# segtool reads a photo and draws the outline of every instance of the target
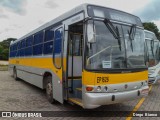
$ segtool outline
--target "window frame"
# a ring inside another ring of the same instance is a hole
[[[64,27],[61,26],[57,27],[54,31],[54,35],[53,48],[53,54],[52,52],[53,58],[53,62],[54,66],[58,69],[61,69],[62,67],[62,60],[63,56],[62,58],[63,52],[62,54],[63,50],[62,48],[63,44],[62,41],[63,43],[63,28]],[[60,29],[62,29],[61,43],[61,48],[60,57],[61,61],[60,62],[60,66],[57,66],[55,62],[55,40],[56,42],[55,35],[56,31]]]

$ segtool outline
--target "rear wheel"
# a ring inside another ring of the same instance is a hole
[[[50,103],[54,103],[55,101],[53,98],[53,92],[52,81],[52,77],[50,76],[48,76],[44,79],[47,81],[46,88],[46,94],[47,98]]]
[[[17,71],[15,67],[13,70],[13,76],[15,80],[18,80],[17,73]]]

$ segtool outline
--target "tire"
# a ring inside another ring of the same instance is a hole
[[[48,101],[52,104],[56,101],[53,99],[53,92],[52,81],[52,77],[50,76],[48,76],[44,79],[47,81],[46,88],[46,96]]]
[[[15,80],[18,80],[17,73],[17,71],[15,67],[13,70],[13,76]]]

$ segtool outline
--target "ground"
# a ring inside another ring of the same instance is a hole
[[[39,120],[44,119],[44,120],[48,119],[50,120],[55,119],[60,120],[64,119],[69,120],[90,119],[94,120],[101,119],[113,120],[117,119],[124,120],[127,118],[127,115],[123,117],[117,117],[117,113],[115,112],[114,117],[94,117],[93,118],[91,114],[93,110],[86,110],[76,105],[72,105],[66,102],[63,105],[59,103],[53,104],[51,104],[46,100],[45,91],[38,88],[32,85],[27,83],[22,80],[16,81],[9,75],[8,71],[0,71],[0,107],[1,111],[77,111],[81,110],[83,114],[84,113],[88,112],[88,117],[69,117],[64,117],[61,112],[59,112],[59,113],[58,117],[42,118],[34,118],[34,119]],[[143,103],[139,106],[138,111],[160,111],[160,86],[158,85],[154,85],[151,90],[148,97],[146,97]],[[95,111],[99,111],[105,113],[106,113],[106,111],[133,111],[133,110],[141,100],[142,99],[137,99],[139,100],[135,100],[118,104],[110,105],[103,106],[96,109],[94,109]],[[144,117],[146,118],[133,117],[132,119],[134,120],[141,119],[152,119]],[[75,114],[75,116],[76,116],[76,113],[69,113],[68,112],[68,116],[71,116],[69,114]],[[28,118],[23,118],[24,119],[28,120]],[[18,118],[21,120],[22,118]],[[33,118],[29,118],[29,119],[33,119]],[[159,118],[155,118],[153,119],[157,119]],[[2,118],[5,119],[7,118]]]
[[[4,71],[8,70],[8,61],[4,61],[0,60],[0,71]]]

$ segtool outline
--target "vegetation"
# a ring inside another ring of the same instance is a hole
[[[13,38],[9,38],[5,40],[4,39],[1,43],[0,41],[0,60],[8,60],[9,54],[9,46],[11,41],[15,41],[17,39]]]

